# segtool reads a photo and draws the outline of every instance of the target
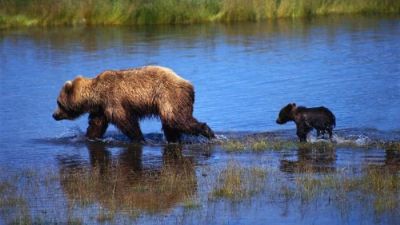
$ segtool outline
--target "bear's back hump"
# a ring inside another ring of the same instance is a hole
[[[166,83],[191,85],[191,83],[178,75],[172,70],[168,68],[159,66],[147,66],[143,67],[137,68],[118,70],[109,70],[105,71],[100,74],[95,78],[97,82],[116,83],[120,81],[127,82],[131,82],[150,83],[158,84],[162,83]]]

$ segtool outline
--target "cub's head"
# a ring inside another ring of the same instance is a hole
[[[291,103],[282,108],[279,113],[278,120],[277,118],[276,123],[281,124],[285,124],[285,123],[294,119],[294,110],[296,109],[296,105],[295,103]]]
[[[84,113],[82,105],[80,100],[79,91],[80,93],[79,86],[80,80],[85,78],[78,77],[72,81],[67,81],[62,88],[59,95],[57,99],[57,107],[53,114],[53,118],[58,121],[66,119],[69,120],[73,120],[77,118]]]

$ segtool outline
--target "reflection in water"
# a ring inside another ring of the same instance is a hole
[[[196,193],[196,179],[194,165],[191,159],[182,155],[182,149],[180,145],[165,145],[162,157],[162,164],[159,166],[153,166],[150,168],[144,168],[142,162],[142,147],[138,145],[130,145],[126,148],[116,157],[112,157],[111,154],[103,143],[88,143],[87,147],[90,155],[90,164],[78,163],[71,163],[72,159],[67,160],[65,159],[59,160],[60,168],[61,185],[70,204],[77,203],[81,205],[96,203],[111,211],[126,212],[132,212],[132,210],[138,210],[150,213],[162,212],[167,211],[178,204],[193,197]]]
[[[385,161],[384,165],[390,170],[395,171],[400,171],[400,151],[392,150],[388,149],[384,152],[386,153]]]
[[[327,172],[334,172],[336,169],[335,163],[336,161],[336,151],[334,147],[330,145],[327,145],[322,148],[318,148],[310,146],[299,146],[297,153],[297,160],[280,160],[280,170],[284,172],[293,173],[299,173],[306,172],[310,173]]]

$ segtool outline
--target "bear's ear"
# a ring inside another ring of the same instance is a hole
[[[70,81],[66,81],[64,85],[65,91],[69,93],[72,89],[73,86],[72,81],[68,80]]]
[[[290,104],[294,107],[296,107],[296,103],[294,103]]]

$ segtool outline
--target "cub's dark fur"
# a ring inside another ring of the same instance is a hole
[[[308,108],[301,106],[297,107],[295,103],[292,103],[287,105],[280,110],[279,116],[275,123],[284,124],[289,121],[294,121],[296,125],[297,129],[297,135],[301,142],[305,142],[308,133],[314,128],[317,130],[317,136],[324,135],[326,131],[329,135],[329,138],[332,138],[332,131],[336,124],[336,119],[333,113],[328,109],[324,107],[320,107]]]

